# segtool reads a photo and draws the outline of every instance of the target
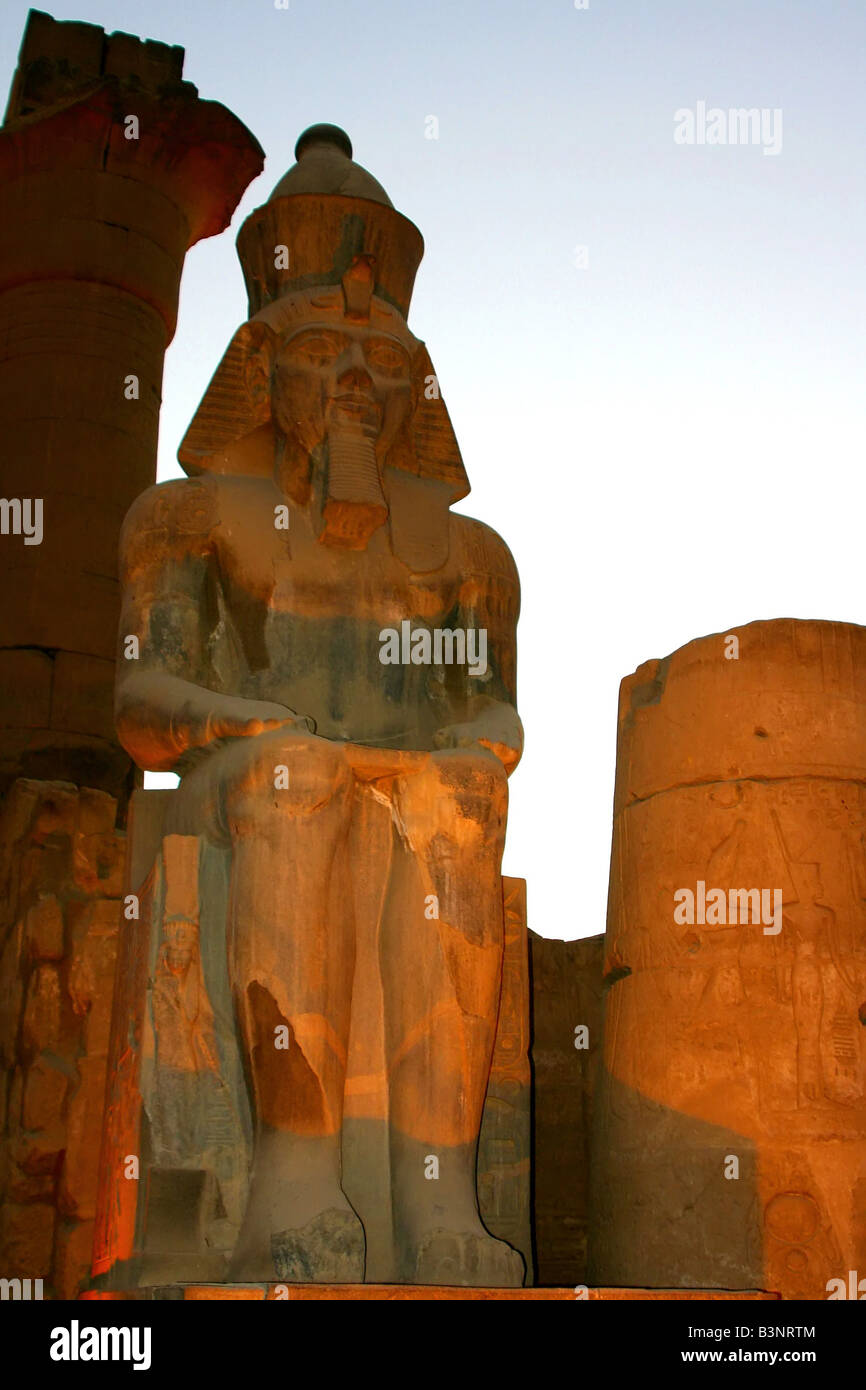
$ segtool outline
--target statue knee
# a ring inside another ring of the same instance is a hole
[[[461,842],[474,848],[481,844],[501,847],[504,843],[508,797],[507,777],[502,764],[492,754],[457,751],[435,755],[441,794],[452,804]]]
[[[500,851],[504,843],[508,794],[506,773],[494,755],[461,750],[449,750],[433,754],[423,769],[401,781],[396,798],[399,819],[410,842],[417,848],[427,845],[449,843],[455,851],[464,850],[476,855],[484,851]]]
[[[263,824],[277,816],[303,817],[314,814],[347,799],[351,784],[351,774],[341,747],[326,740],[303,734],[286,735],[283,730],[248,741],[252,745],[235,769],[226,791],[226,816],[233,831],[241,830],[245,823]]]

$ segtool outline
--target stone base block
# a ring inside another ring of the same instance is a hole
[[[436,1286],[349,1284],[288,1284],[248,1285],[234,1284],[186,1285],[175,1284],[112,1292],[84,1292],[81,1300],[142,1301],[158,1300],[177,1301],[314,1301],[331,1300],[386,1301],[450,1301],[461,1300],[484,1301],[514,1300],[529,1301],[576,1301],[575,1289],[571,1288],[498,1289]],[[596,1288],[585,1291],[582,1300],[597,1301],[777,1301],[780,1294],[762,1291]]]

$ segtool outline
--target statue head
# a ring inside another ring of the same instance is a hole
[[[420,507],[429,520],[447,518],[447,508],[470,490],[457,444],[426,348],[408,329],[406,316],[423,245],[419,230],[393,208],[380,184],[352,160],[349,138],[335,127],[317,125],[300,137],[296,147],[297,163],[279,183],[268,201],[245,221],[237,242],[248,290],[251,317],[235,334],[186,434],[178,456],[187,473],[207,472],[273,474],[284,492],[299,505],[311,505],[323,543],[351,548],[364,547],[372,533],[390,519],[392,546],[414,568],[429,568],[442,562],[440,537],[420,543],[405,518]]]
[[[199,938],[198,924],[185,919],[174,919],[163,923],[163,936],[164,940],[163,959],[168,972],[175,975],[184,975],[198,954]]]
[[[355,258],[338,290],[303,290],[284,297],[267,312],[268,335],[260,352],[261,391],[268,393],[276,444],[273,467],[282,490],[301,504],[313,499],[322,541],[358,549],[389,516],[383,484],[385,468],[412,454],[407,430],[413,410],[413,361],[419,347],[400,314],[372,293],[372,267],[364,257]]]

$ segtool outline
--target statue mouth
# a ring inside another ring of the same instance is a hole
[[[364,426],[378,429],[381,425],[382,419],[382,409],[376,398],[364,393],[352,392],[343,394],[331,398],[331,405],[340,416],[349,418]]]

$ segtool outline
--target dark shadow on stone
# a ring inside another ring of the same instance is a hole
[[[596,1287],[695,1288],[737,1290],[761,1289],[764,1279],[760,1204],[757,1185],[757,1156],[753,1142],[742,1135],[670,1109],[647,1098],[600,1070],[596,1097],[590,1189],[590,1221],[587,1282]],[[738,1159],[739,1177],[727,1178],[724,1172],[730,1155]]]

